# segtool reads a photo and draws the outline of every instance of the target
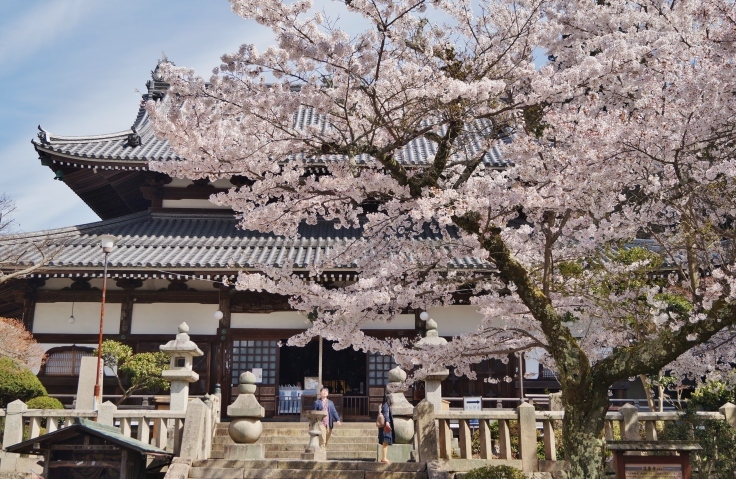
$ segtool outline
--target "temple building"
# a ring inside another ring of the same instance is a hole
[[[347,269],[324,272],[320,277],[307,277],[308,265],[335,245],[359,235],[359,230],[335,229],[330,224],[304,225],[297,240],[238,229],[232,211],[208,202],[210,195],[240,184],[241,178],[214,181],[177,179],[149,170],[147,162],[176,156],[166,141],[156,138],[142,102],[165,97],[167,86],[155,70],[131,129],[117,133],[70,137],[57,135],[41,129],[33,144],[42,162],[101,218],[99,222],[7,237],[0,240],[0,249],[17,241],[45,240],[55,253],[39,270],[0,286],[0,316],[19,318],[49,352],[49,359],[38,375],[51,394],[71,403],[81,356],[90,355],[98,340],[104,255],[98,243],[101,235],[116,236],[115,248],[109,255],[104,337],[128,343],[137,352],[156,351],[183,321],[189,325],[191,338],[205,354],[193,363],[200,380],[191,385],[191,395],[213,393],[216,384],[221,384],[226,405],[235,398],[238,375],[246,370],[260,369],[261,379],[257,394],[269,417],[292,412],[279,407],[279,395],[301,389],[307,378],[318,376],[318,340],[303,348],[282,346],[285,339],[306,329],[308,318],[290,308],[286,298],[269,294],[235,290],[222,284],[223,278],[234,280],[239,270],[253,270],[253,263],[267,261],[277,265],[292,260],[296,270],[304,271],[305,281],[342,283],[355,280],[355,272]],[[342,395],[344,415],[365,416],[380,403],[387,371],[393,367],[392,358],[348,350],[337,351],[325,344],[322,379],[334,394]],[[443,384],[443,396],[519,397],[517,363],[513,358],[507,363],[488,361],[477,366],[478,380],[450,376]],[[461,305],[429,311],[441,336],[448,338],[475,329],[481,317],[471,305]],[[425,326],[416,310],[370,332],[378,336],[418,337]],[[525,363],[525,372],[531,374],[523,386],[533,393],[559,389],[554,374],[529,358]],[[6,272],[26,266],[40,258],[31,256],[16,264],[0,264]],[[105,382],[105,395],[116,395],[116,383],[109,377]],[[505,166],[497,150],[488,161]],[[458,267],[473,268],[479,265],[458,260]],[[485,380],[517,377],[512,382]],[[415,399],[421,398],[423,391],[415,390]]]

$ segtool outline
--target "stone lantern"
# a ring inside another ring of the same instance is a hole
[[[403,384],[407,376],[406,372],[397,366],[388,372],[387,395],[393,417],[395,444],[389,446],[387,458],[394,462],[409,462],[412,458],[414,430],[415,431],[413,416],[414,412],[414,408],[408,401],[405,396],[404,391],[408,388]],[[377,459],[380,458],[381,445],[379,444],[377,450]]]
[[[430,371],[424,380],[425,384],[425,397],[434,407],[435,411],[441,411],[441,382],[449,376],[449,370],[445,368],[437,368]],[[434,320],[430,318],[428,312],[422,312],[420,318],[426,321],[426,325],[427,331],[425,337],[421,339],[415,344],[415,348],[422,349],[442,346],[447,344],[447,340],[438,336],[437,324]]]
[[[170,364],[169,369],[162,372],[163,378],[171,382],[170,403],[170,409],[175,410],[182,411],[186,410],[189,391],[189,383],[199,380],[199,375],[193,371],[193,358],[204,354],[195,343],[191,341],[188,334],[190,327],[184,322],[178,326],[178,333],[175,340],[170,341],[165,345],[160,346],[161,351],[170,355]]]
[[[264,409],[259,403],[255,396],[256,388],[256,377],[251,371],[246,371],[239,376],[239,394],[237,398],[227,409],[227,414],[232,419],[227,430],[235,445],[225,445],[225,459],[235,460],[244,459],[263,459],[265,452],[262,444],[255,444],[261,436],[263,429],[260,419],[265,415]]]

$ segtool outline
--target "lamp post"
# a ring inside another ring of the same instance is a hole
[[[104,263],[103,280],[100,317],[97,362],[97,376],[94,391],[94,410],[97,410],[102,402],[102,393],[103,369],[102,355],[101,351],[103,339],[104,318],[106,291],[107,270],[108,262],[108,255],[114,248],[116,237],[112,235],[100,235],[100,245],[104,254]]]

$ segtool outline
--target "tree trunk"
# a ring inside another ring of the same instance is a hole
[[[565,413],[563,423],[563,438],[565,455],[570,464],[569,479],[604,479],[604,430],[605,416],[609,406],[607,388],[593,387],[579,388],[564,388],[562,396]]]

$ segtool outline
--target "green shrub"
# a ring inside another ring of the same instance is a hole
[[[40,396],[31,399],[28,401],[26,403],[28,409],[64,409],[63,404],[57,399],[52,397],[46,396]]]
[[[35,397],[48,395],[46,390],[36,376],[28,368],[19,365],[7,357],[0,357],[0,407],[6,407],[8,403],[12,402],[18,399],[25,402]]]
[[[486,466],[474,469],[470,471],[462,476],[463,479],[524,479],[524,475],[520,470],[510,466],[501,465],[497,466]]]
[[[706,411],[718,411],[720,407],[729,402],[736,403],[736,392],[733,387],[725,382],[719,381],[708,381],[696,388],[691,397],[690,402],[693,406],[701,408]]]
[[[680,440],[697,441],[702,448],[692,459],[694,479],[733,479],[736,475],[736,463],[733,459],[736,455],[736,429],[723,420],[705,419],[698,417],[694,404],[690,404],[678,421],[666,421],[663,432],[659,436],[659,440]]]

